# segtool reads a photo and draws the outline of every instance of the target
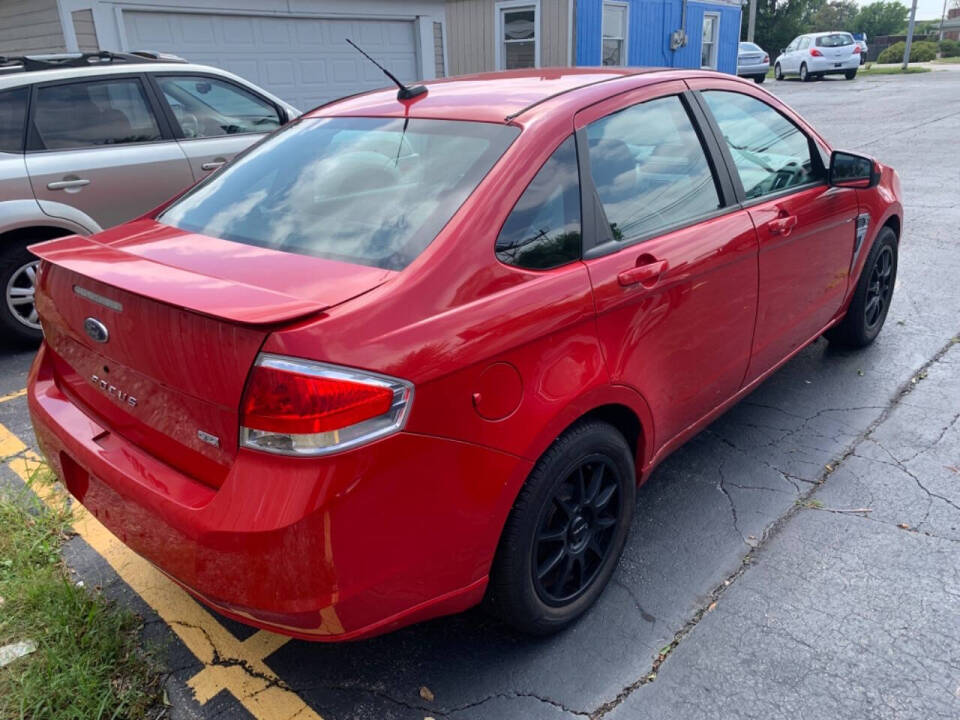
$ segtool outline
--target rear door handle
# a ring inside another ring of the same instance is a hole
[[[666,260],[654,260],[618,273],[618,279],[619,284],[624,287],[642,283],[649,288],[653,288],[660,279],[660,277],[667,268],[668,264]]]
[[[768,229],[771,234],[780,234],[784,236],[788,236],[796,225],[798,221],[796,216],[790,215],[770,221],[768,224]]]
[[[217,159],[207,162],[201,164],[201,169],[205,171],[211,171],[217,169],[222,166],[226,164],[226,159]]]
[[[49,190],[57,190],[83,187],[90,184],[90,180],[86,178],[74,178],[50,182],[46,185]]]

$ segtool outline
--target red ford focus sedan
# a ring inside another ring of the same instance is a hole
[[[394,90],[373,92],[324,106],[278,131],[187,193],[147,216],[89,238],[69,237],[32,246],[42,260],[36,298],[45,338],[29,378],[29,404],[40,447],[70,492],[123,541],[198,598],[231,618],[316,641],[358,639],[487,601],[507,622],[530,633],[548,633],[569,624],[595,601],[615,568],[630,526],[636,488],[662,459],[821,334],[846,346],[867,346],[884,323],[894,287],[902,212],[896,172],[870,159],[837,151],[789,108],[751,82],[701,71],[568,69],[482,75],[429,83],[426,93],[401,101]]]

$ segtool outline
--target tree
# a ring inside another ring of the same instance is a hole
[[[855,31],[855,21],[860,9],[855,0],[830,0],[821,5],[812,15],[809,31],[814,32],[837,30]]]
[[[877,36],[897,34],[904,30],[906,18],[909,13],[909,8],[897,0],[879,0],[868,5],[863,6],[854,20],[854,26],[853,31],[866,33],[868,38],[872,39]]]
[[[757,0],[757,15],[755,35],[756,43],[774,57],[798,35],[811,31],[814,14],[827,4],[827,0]],[[748,24],[743,23],[744,33]]]

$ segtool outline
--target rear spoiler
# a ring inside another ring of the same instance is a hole
[[[43,260],[81,275],[117,288],[202,314],[243,324],[258,325],[286,322],[330,308],[331,304],[291,296],[272,290],[223,279],[175,267],[141,257],[75,234],[29,246],[30,251]]]

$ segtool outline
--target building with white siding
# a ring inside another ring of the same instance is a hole
[[[0,0],[0,56],[68,52],[152,50],[176,54],[195,62],[214,65],[239,74],[303,110],[341,96],[385,85],[383,75],[344,41],[351,38],[406,82],[445,75],[445,6],[443,0]]]

